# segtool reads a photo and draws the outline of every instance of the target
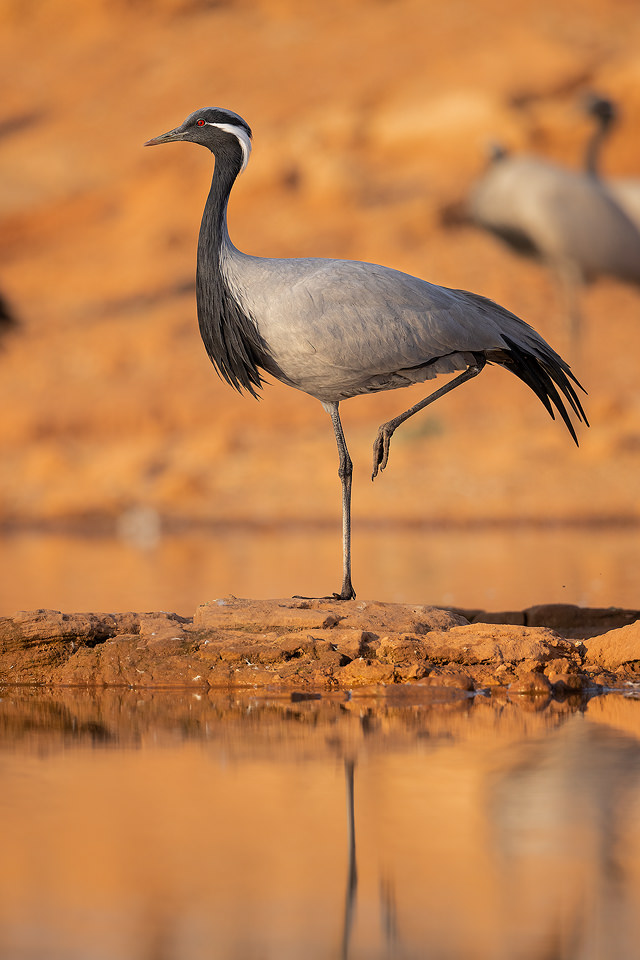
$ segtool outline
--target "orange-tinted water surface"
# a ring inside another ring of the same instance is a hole
[[[332,529],[302,526],[253,528],[215,527],[192,533],[166,536],[157,530],[152,518],[140,517],[143,522],[126,537],[76,537],[56,535],[21,534],[0,538],[0,616],[10,616],[20,609],[46,608],[67,611],[169,610],[190,617],[199,603],[231,594],[239,597],[268,598],[301,595],[322,596],[340,588],[342,572],[340,522]],[[638,605],[637,571],[640,566],[640,537],[638,527],[541,527],[522,525],[468,529],[435,529],[416,524],[355,526],[353,549],[353,579],[359,598],[494,610],[520,609],[540,603],[572,603],[595,607],[619,606],[635,609]]]
[[[195,960],[215,958],[517,958],[627,958],[635,956],[640,930],[640,703],[632,697],[608,696],[581,703],[496,702],[488,698],[440,700],[437,692],[403,688],[387,694],[300,700],[284,694],[265,699],[254,694],[4,689],[0,703],[0,823],[0,957],[7,960]]]

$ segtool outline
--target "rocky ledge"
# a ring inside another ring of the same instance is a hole
[[[69,614],[48,610],[27,611],[0,620],[0,684],[50,684],[139,687],[291,687],[315,690],[413,682],[457,688],[464,691],[508,689],[510,693],[568,695],[595,688],[640,683],[640,611],[614,608],[592,609],[566,605],[547,605],[500,613],[395,603],[299,599],[256,601],[230,597],[201,604],[191,619],[168,613]]]

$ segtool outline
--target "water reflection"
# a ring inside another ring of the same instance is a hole
[[[11,616],[16,610],[46,608],[68,611],[170,610],[189,617],[201,601],[228,595],[261,598],[325,592],[340,573],[340,532],[335,528],[219,528],[196,534],[155,537],[152,530],[147,548],[124,539],[30,535],[26,534],[0,537],[0,615]],[[636,608],[637,603],[637,570],[640,565],[640,537],[634,524],[623,528],[537,528],[532,526],[470,529],[434,529],[417,524],[398,527],[393,524],[356,528],[354,547],[358,596],[389,601],[419,602],[491,610],[517,609],[544,602]]]
[[[357,871],[355,829],[354,773],[355,769],[355,761],[348,758],[345,762],[345,777],[347,805],[347,833],[348,865],[341,957],[348,958],[352,927],[354,918],[355,900],[357,888]]]
[[[510,910],[518,938],[525,936],[531,945],[532,955],[572,957],[627,957],[638,930],[633,911],[637,909],[637,870],[630,860],[629,840],[637,836],[636,822],[640,785],[640,743],[634,738],[595,726],[578,716],[570,719],[550,741],[530,742],[508,758],[506,767],[490,782],[488,794],[488,820],[491,825],[498,866],[506,888],[521,895],[510,896]],[[557,881],[548,886],[544,881],[551,873]],[[583,869],[573,868],[576,858]]]
[[[264,701],[249,695],[4,688],[0,702],[0,814],[3,830],[0,870],[0,958],[194,960],[209,958],[504,958],[530,960],[633,957],[640,932],[640,702],[619,696],[564,704],[463,697],[445,702],[438,691],[393,689],[386,695],[293,700],[283,694]]]

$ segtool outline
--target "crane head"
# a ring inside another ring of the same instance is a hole
[[[584,110],[588,115],[597,119],[603,127],[607,127],[617,119],[617,112],[615,103],[610,99],[593,92],[589,92],[584,96],[583,101]]]
[[[188,141],[200,144],[211,150],[216,156],[230,149],[241,148],[241,163],[240,172],[246,168],[251,150],[251,130],[245,120],[232,111],[220,108],[202,108],[189,115],[181,125],[172,130],[146,141],[145,146],[158,145],[175,141]]]

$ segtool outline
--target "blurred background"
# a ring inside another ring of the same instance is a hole
[[[589,393],[586,404],[592,427],[580,431],[580,450],[521,383],[496,367],[405,425],[394,438],[389,469],[371,484],[371,446],[379,424],[425,395],[421,388],[350,400],[341,407],[354,467],[354,583],[359,597],[503,609],[543,602],[638,606],[640,429],[640,293],[634,286],[606,276],[583,291],[581,342],[571,342],[553,274],[459,216],[495,140],[514,153],[533,153],[579,171],[593,122],[580,107],[580,97],[594,89],[615,99],[620,113],[602,154],[602,176],[640,177],[640,16],[633,0],[538,0],[505,7],[503,0],[356,0],[318,4],[280,0],[94,0],[4,0],[0,8],[0,171],[0,289],[9,319],[0,326],[0,615],[35,606],[67,610],[167,609],[190,615],[197,603],[226,594],[261,597],[327,593],[340,588],[340,489],[331,423],[317,401],[275,383],[259,402],[237,395],[216,377],[198,335],[193,284],[198,227],[211,175],[212,157],[189,144],[144,151],[142,142],[175,126],[198,106],[221,105],[242,114],[254,131],[252,163],[233,189],[229,212],[231,238],[241,250],[259,255],[344,257],[383,263],[448,286],[470,289],[497,300],[535,326],[570,362]]]

